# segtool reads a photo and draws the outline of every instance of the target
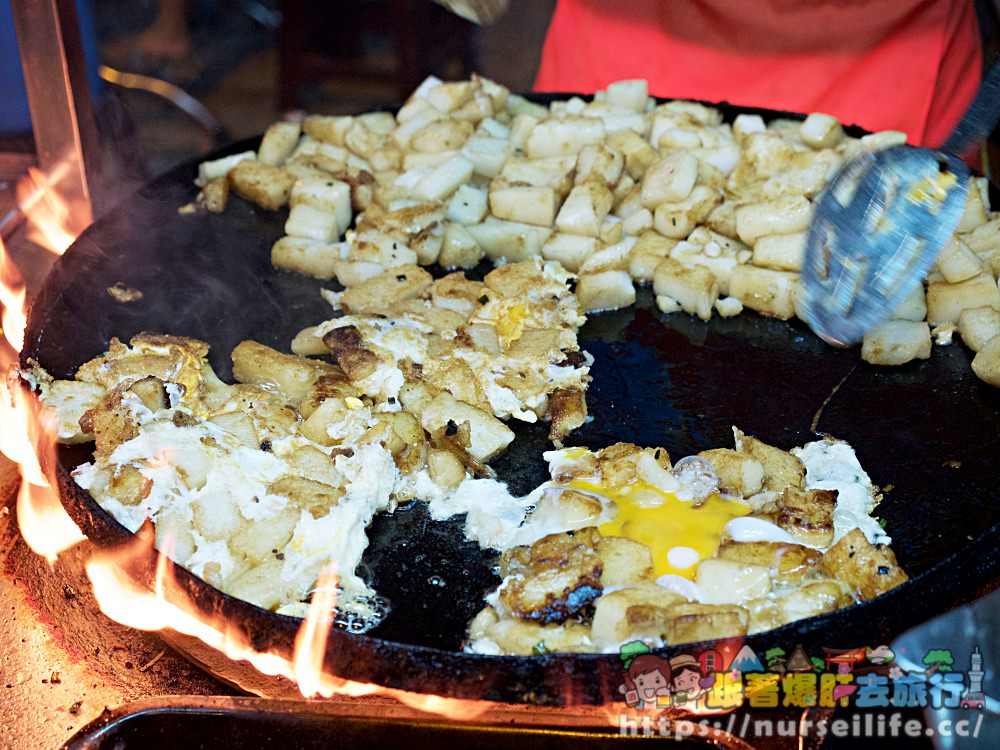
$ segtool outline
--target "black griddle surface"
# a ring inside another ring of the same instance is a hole
[[[891,487],[876,513],[885,519],[898,559],[914,580],[873,602],[815,618],[750,638],[755,648],[796,639],[833,647],[878,642],[994,586],[1000,567],[995,550],[1000,512],[997,494],[1000,439],[1000,390],[981,383],[969,369],[972,353],[959,345],[936,347],[930,360],[884,369],[860,362],[859,350],[830,349],[798,322],[781,322],[750,313],[706,323],[683,314],[661,315],[648,290],[641,290],[636,307],[592,316],[580,333],[580,345],[595,356],[588,402],[593,420],[569,438],[568,444],[600,447],[620,440],[666,447],[674,459],[708,448],[732,446],[732,425],[785,449],[827,434],[850,441],[876,485]],[[319,294],[323,282],[271,268],[270,247],[282,234],[287,212],[268,213],[233,196],[224,214],[177,212],[195,197],[193,162],[165,175],[86,231],[57,263],[32,309],[24,352],[58,377],[70,377],[80,364],[105,351],[112,336],[125,340],[143,330],[197,337],[211,343],[211,364],[224,379],[231,379],[230,350],[247,337],[285,351],[298,330],[332,316]],[[497,696],[557,701],[563,685],[579,680],[576,697],[610,688],[591,679],[599,662],[603,673],[615,674],[614,656],[551,656],[541,660],[471,656],[458,652],[468,618],[482,606],[482,594],[497,583],[490,569],[493,558],[462,540],[460,518],[442,525],[429,523],[422,508],[375,521],[364,563],[377,589],[394,603],[391,615],[380,628],[347,644],[360,661],[341,655],[341,669],[354,664],[359,676],[407,685],[439,684],[439,692],[483,691],[484,678]],[[511,424],[518,436],[508,453],[493,464],[499,476],[521,494],[545,479],[546,425]],[[92,538],[110,545],[129,535],[68,478],[68,470],[87,457],[84,448],[61,450],[61,490],[69,512]],[[235,610],[263,640],[287,640],[294,623],[224,596],[193,578],[188,584],[209,607]],[[363,666],[363,652],[414,658],[406,669]],[[105,290],[116,283],[143,291],[142,300],[118,304]],[[424,670],[443,668],[456,678],[428,678]],[[227,152],[254,146],[241,142]]]

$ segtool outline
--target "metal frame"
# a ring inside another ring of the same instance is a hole
[[[92,221],[95,180],[100,162],[99,143],[92,99],[84,58],[82,39],[75,0],[12,0],[12,9],[33,126],[37,164],[41,171],[50,178],[62,197],[72,206],[72,215],[82,229]]]

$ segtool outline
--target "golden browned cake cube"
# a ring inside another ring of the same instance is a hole
[[[749,619],[749,613],[744,607],[736,605],[711,605],[692,602],[681,602],[670,606],[668,614],[670,619],[664,634],[668,643],[677,644],[722,638],[743,636],[747,634]]]
[[[829,549],[824,554],[821,566],[825,573],[844,582],[863,600],[872,599],[905,582],[909,578],[897,563],[894,553],[888,546],[872,544],[860,529],[854,528]]]
[[[806,544],[818,547],[826,547],[832,542],[834,530],[833,513],[836,507],[837,491],[821,489],[804,490],[794,487],[787,487],[782,494],[781,505],[777,519],[777,525],[789,532],[792,536]]]

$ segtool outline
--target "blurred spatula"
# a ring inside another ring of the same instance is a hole
[[[922,280],[960,221],[968,191],[969,168],[956,156],[989,135],[1000,116],[1000,62],[986,75],[971,106],[941,150],[898,146],[857,156],[846,163],[816,200],[814,217],[808,232],[801,278],[803,290],[800,311],[811,328],[828,343],[845,346],[860,340],[868,329],[885,319]]]

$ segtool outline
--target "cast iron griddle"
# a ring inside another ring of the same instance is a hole
[[[860,362],[859,351],[830,349],[798,322],[779,322],[751,313],[705,323],[681,313],[661,316],[646,290],[635,307],[593,316],[580,332],[580,344],[596,357],[588,401],[593,420],[567,442],[599,448],[619,440],[666,447],[675,460],[703,449],[732,446],[732,425],[786,449],[816,438],[810,427],[822,407],[816,431],[849,440],[876,484],[891,488],[880,508],[899,561],[914,579],[877,600],[748,638],[758,654],[770,647],[851,648],[882,643],[907,627],[992,588],[1000,572],[997,490],[1000,437],[1000,391],[977,381],[969,367],[971,353],[959,345],[935,348],[932,359],[896,368],[879,368]],[[125,340],[143,330],[198,337],[211,343],[210,361],[223,379],[231,379],[230,350],[247,337],[286,351],[296,332],[332,315],[318,293],[322,282],[271,268],[269,248],[282,234],[287,211],[268,213],[233,196],[224,214],[179,215],[177,209],[194,199],[196,163],[188,163],[159,178],[85,232],[55,266],[32,308],[23,357],[34,357],[56,377],[70,377],[81,363],[105,351],[112,336]],[[544,703],[605,702],[619,697],[620,663],[615,655],[550,655],[529,658],[472,656],[460,652],[465,626],[497,581],[491,571],[492,557],[462,539],[461,519],[435,525],[419,505],[375,521],[363,567],[394,608],[385,623],[366,636],[332,634],[327,665],[349,679],[455,696]],[[181,570],[179,578],[202,608],[232,616],[256,646],[289,654],[297,623],[224,595]],[[119,544],[131,536],[70,479],[68,470],[89,457],[87,447],[61,448],[58,472],[64,505],[87,535],[101,544]],[[512,423],[518,438],[494,468],[521,493],[547,478],[541,454],[548,447],[544,426]],[[233,681],[265,694],[282,694],[288,687],[261,680],[243,665],[201,655],[192,654]],[[121,305],[105,292],[115,282],[143,291],[142,300]],[[218,155],[255,146],[249,141]],[[728,118],[743,110],[722,106]]]

